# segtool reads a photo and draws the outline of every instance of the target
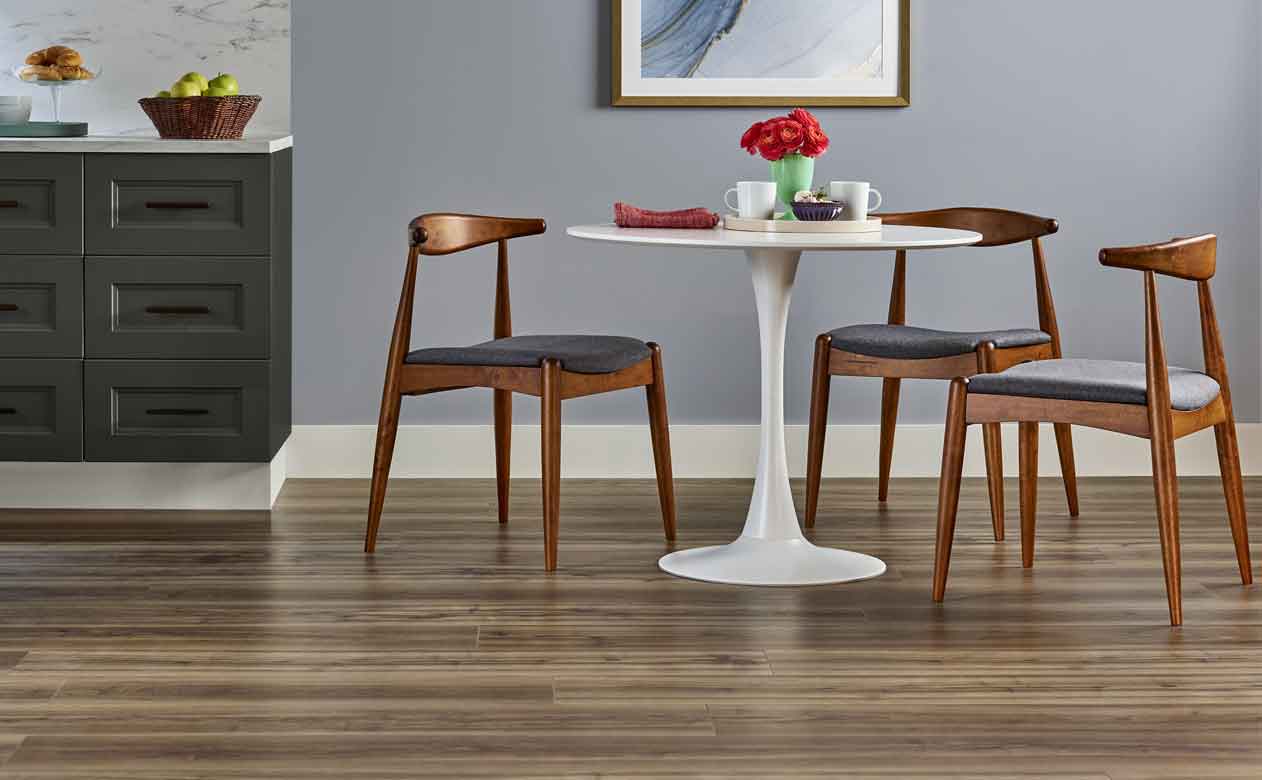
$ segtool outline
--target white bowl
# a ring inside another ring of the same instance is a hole
[[[21,124],[29,121],[32,108],[32,98],[28,96],[0,96],[0,124]]]

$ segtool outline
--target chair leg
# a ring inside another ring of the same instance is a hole
[[[1167,428],[1164,436],[1157,433],[1150,440],[1152,453],[1154,486],[1159,527],[1159,531],[1171,624],[1182,625],[1181,572],[1181,557],[1178,508],[1178,486],[1172,435]]]
[[[399,420],[401,397],[393,383],[387,383],[383,396],[377,432],[371,483],[369,507],[364,549],[366,553],[374,552],[388,481],[393,452],[395,445]]]
[[[495,390],[493,403],[494,411],[494,424],[498,517],[499,523],[506,524],[509,519],[511,433],[512,425],[512,392],[507,390]]]
[[[1019,452],[1019,483],[1022,568],[1031,568],[1033,564],[1038,482],[1038,448],[1039,422],[1018,422]]]
[[[897,416],[901,382],[900,378],[884,378],[882,384],[882,396],[878,472],[878,501],[883,503],[887,500]]]
[[[649,343],[652,354],[653,383],[645,386],[658,492],[665,537],[669,542],[676,539],[676,503],[674,491],[665,385],[660,346],[655,343]]]
[[[1236,553],[1242,583],[1246,585],[1252,584],[1253,580],[1241,470],[1235,427],[1230,420],[1214,427],[1217,448],[1230,526]]]
[[[806,501],[804,521],[805,528],[814,528],[822,473],[822,464],[826,432],[831,381],[829,366],[831,339],[826,333],[817,336],[812,376],[808,436],[808,447],[806,469]]]
[[[541,368],[542,474],[543,520],[545,543],[545,570],[554,571],[557,566],[560,500],[561,432],[561,380],[560,363],[554,359],[544,359]]]
[[[988,491],[994,541],[1003,541],[1005,536],[1004,482],[1003,475],[1002,435],[1000,423],[987,423],[982,425]]]
[[[1075,517],[1079,516],[1079,505],[1076,478],[1076,470],[1072,439],[1071,425],[1064,423],[1055,423],[1053,427],[1055,435],[1064,487],[1070,516]]]
[[[967,386],[965,380],[956,378],[951,384],[948,401],[941,473],[939,484],[938,507],[932,590],[933,601],[941,602],[944,598],[957,513],[966,437],[966,426],[965,415],[967,399]]]

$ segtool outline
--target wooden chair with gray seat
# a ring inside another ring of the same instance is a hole
[[[883,377],[879,454],[878,502],[887,501],[901,379],[948,379],[1001,370],[1020,363],[1061,357],[1061,344],[1041,240],[1059,230],[1055,219],[993,208],[963,207],[928,211],[880,214],[884,224],[934,227],[977,231],[984,237],[976,246],[997,247],[1030,241],[1032,248],[1038,329],[1029,328],[970,332],[938,330],[906,325],[906,251],[896,252],[887,324],[850,325],[821,334],[816,338],[808,435],[805,524],[808,529],[816,523],[832,376]],[[999,424],[984,426],[985,459],[994,539],[1004,539],[1003,465]],[[1070,425],[1057,425],[1055,430],[1070,515],[1078,516],[1078,502]]]
[[[660,346],[627,337],[595,335],[546,335],[512,336],[509,296],[507,247],[509,239],[545,233],[543,219],[518,219],[435,212],[417,217],[409,225],[410,248],[387,364],[377,436],[364,551],[374,552],[396,436],[402,395],[420,395],[473,387],[494,388],[494,420],[499,523],[508,522],[511,402],[513,392],[541,398],[543,503],[546,571],[556,570],[559,526],[561,400],[645,386],[661,511],[666,540],[674,540],[676,520],[665,391]],[[498,247],[493,340],[466,347],[446,347],[410,350],[410,341],[419,255],[446,255],[493,243]]]
[[[1145,363],[1057,359],[1019,365],[1001,372],[954,380],[950,388],[940,486],[933,582],[933,600],[943,601],[956,519],[967,424],[1019,423],[1020,500],[1022,563],[1028,569],[1033,563],[1037,477],[1038,428],[1041,422],[1086,426],[1147,438],[1150,442],[1159,534],[1171,624],[1182,624],[1181,566],[1174,440],[1213,426],[1228,514],[1241,581],[1246,585],[1253,582],[1238,448],[1222,339],[1209,286],[1216,264],[1216,236],[1206,235],[1151,245],[1101,250],[1099,260],[1105,266],[1138,270],[1144,273]],[[1197,282],[1204,372],[1167,366],[1155,281],[1158,274]]]

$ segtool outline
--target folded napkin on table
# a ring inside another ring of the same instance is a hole
[[[715,227],[719,221],[719,215],[704,208],[698,208],[670,211],[655,211],[638,208],[622,202],[614,203],[615,223],[620,227],[659,228],[684,228],[707,229]]]

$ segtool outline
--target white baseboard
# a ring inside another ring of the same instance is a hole
[[[267,510],[272,506],[284,483],[291,444],[286,442],[270,463],[188,463],[0,462],[0,508],[219,510]]]
[[[390,475],[399,478],[492,478],[494,474],[492,426],[401,426]],[[651,478],[655,475],[647,425],[589,425],[563,427],[562,472],[566,478]],[[747,478],[753,475],[758,451],[756,425],[672,425],[671,438],[674,473],[677,478]],[[376,426],[348,426],[295,426],[289,445],[288,475],[293,478],[367,478],[370,474]],[[1148,441],[1088,428],[1074,428],[1077,469],[1080,476],[1146,476],[1152,474]],[[824,461],[824,477],[875,478],[879,428],[875,425],[830,425]],[[900,425],[897,430],[892,471],[894,477],[937,477],[941,463],[942,425]],[[1206,430],[1176,443],[1177,469],[1184,476],[1218,475],[1218,465],[1213,433]],[[520,424],[513,429],[512,474],[520,478],[540,476],[540,427]],[[1238,425],[1244,474],[1262,474],[1262,424]],[[790,474],[804,476],[807,426],[789,425],[786,434]],[[1050,476],[1060,475],[1051,425],[1043,425],[1040,446],[1040,474]],[[972,477],[985,475],[979,427],[970,426],[964,473]],[[1016,425],[1004,425],[1005,472],[1016,476]]]

